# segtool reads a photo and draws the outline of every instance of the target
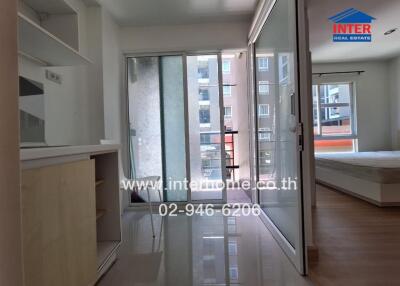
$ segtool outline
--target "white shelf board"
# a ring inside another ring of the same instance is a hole
[[[41,13],[56,14],[75,14],[76,12],[74,9],[63,0],[23,0],[22,2],[37,12]]]
[[[107,260],[117,249],[120,243],[119,241],[98,241],[97,244],[97,264],[98,268],[101,268],[102,266]]]
[[[18,14],[19,44],[19,50],[21,54],[24,54],[41,62],[43,62],[50,66],[67,66],[86,65],[91,63],[91,61],[85,57],[79,54],[80,53],[56,37],[34,22],[19,12]]]

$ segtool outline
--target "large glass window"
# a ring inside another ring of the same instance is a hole
[[[316,152],[352,152],[356,151],[356,147],[355,114],[354,110],[353,83],[329,83],[325,84],[313,85],[313,112],[314,124],[315,146]]]

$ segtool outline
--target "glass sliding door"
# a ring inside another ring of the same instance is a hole
[[[156,176],[162,179],[160,196],[157,188],[151,191],[151,201],[179,202],[192,201],[218,201],[226,200],[225,183],[226,172],[225,161],[223,122],[223,105],[221,80],[222,76],[221,62],[221,55],[213,54],[188,56],[180,55],[168,55],[133,57],[127,58],[128,71],[127,78],[129,122],[129,147],[131,172],[130,176],[133,180]],[[131,197],[131,202],[144,203],[147,199],[146,194],[132,192]],[[188,188],[190,182],[190,193]]]
[[[223,126],[223,118],[221,115],[222,98],[221,100],[221,69],[219,68],[221,64],[221,56],[214,54],[209,55],[199,55],[187,56],[187,79],[188,101],[188,113],[190,156],[191,201],[217,200],[221,200],[225,199],[225,190],[224,186],[225,178],[225,163],[222,157],[225,157],[223,132],[221,126]]]
[[[189,179],[187,175],[186,156],[187,152],[186,119],[186,108],[184,86],[184,65],[182,56],[163,56],[160,60],[160,83],[161,97],[162,119],[163,149],[164,177],[163,175],[165,201],[187,201],[187,186],[186,181]]]
[[[131,174],[128,176],[133,179],[138,179],[150,176],[157,176],[162,177],[163,172],[162,155],[162,143],[160,122],[161,118],[160,101],[159,70],[159,57],[140,57],[136,58],[127,58],[127,68],[128,72],[127,77],[128,101],[129,125],[129,144],[130,164]],[[147,201],[147,195],[143,192],[131,193],[131,203],[141,203]],[[151,192],[152,201],[159,201],[160,199],[158,192]]]
[[[266,216],[262,217],[278,241],[300,272],[304,272],[304,262],[302,196],[299,141],[301,134],[299,119],[297,45],[296,0],[277,0],[262,29],[255,43],[256,112],[257,130],[257,175],[260,205]]]

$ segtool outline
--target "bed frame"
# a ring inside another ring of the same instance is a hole
[[[366,179],[363,179],[346,174],[342,172],[324,167],[316,166],[316,179],[317,183],[321,184],[346,193],[369,202],[380,207],[396,206],[400,206],[400,183],[388,184],[370,181]]]

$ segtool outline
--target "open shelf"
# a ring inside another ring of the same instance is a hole
[[[96,209],[96,220],[100,219],[102,217],[106,214],[106,210],[100,209]]]
[[[49,66],[64,66],[87,65],[91,63],[91,61],[85,57],[81,55],[75,49],[68,45],[36,23],[21,13],[18,13],[19,44],[19,50],[20,54],[27,56]],[[45,1],[49,3],[53,1]]]
[[[96,205],[96,225],[97,247],[97,263],[98,267],[97,271],[98,279],[111,267],[117,256],[117,250],[121,242],[121,221],[119,190],[118,156],[118,151],[113,153],[97,154],[91,156],[91,159],[95,161],[95,181],[94,183],[97,190],[95,193]]]
[[[50,0],[52,1],[46,0],[23,0],[23,2],[31,8],[40,13],[57,14],[69,14],[76,13],[76,11],[69,5],[63,0]]]

